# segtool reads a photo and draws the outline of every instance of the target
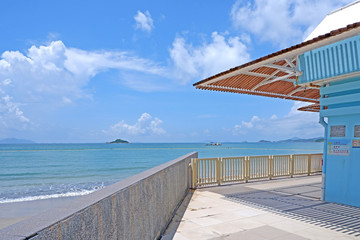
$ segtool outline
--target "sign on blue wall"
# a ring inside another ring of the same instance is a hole
[[[341,139],[337,140],[329,140],[328,143],[328,155],[339,155],[346,156],[350,155],[350,143],[351,143],[350,139]]]

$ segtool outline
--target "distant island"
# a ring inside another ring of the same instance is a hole
[[[296,137],[293,138],[284,140],[275,141],[261,140],[258,142],[265,143],[273,142],[276,143],[281,143],[298,142],[324,142],[324,138],[322,137],[312,138],[308,139],[304,139]]]
[[[130,143],[128,141],[120,139],[116,139],[115,141],[109,142],[105,142],[108,144],[113,144],[126,143]]]
[[[7,139],[2,139],[0,140],[0,144],[31,144],[36,143],[30,140],[23,139],[11,138],[5,138]]]

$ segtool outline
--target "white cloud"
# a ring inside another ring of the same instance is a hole
[[[300,42],[313,30],[328,13],[353,1],[354,0],[279,0],[275,1],[271,0],[255,0],[253,1],[237,1],[233,6],[231,12],[232,21],[234,26],[242,30],[246,30],[252,34],[254,34],[262,40],[271,42],[282,47]]]
[[[64,97],[63,96],[62,101],[64,104],[68,104],[72,103],[72,100],[66,97]]]
[[[134,18],[136,22],[136,28],[144,31],[151,32],[154,27],[153,20],[150,15],[149,11],[145,11],[144,13],[140,11],[138,11]]]
[[[241,127],[242,126],[246,128],[252,128],[256,122],[258,122],[262,120],[257,116],[253,116],[251,120],[248,122],[242,121]]]
[[[175,66],[175,75],[182,83],[186,83],[191,79],[195,77],[201,77],[203,78],[249,61],[250,57],[246,45],[244,45],[239,37],[230,37],[226,39],[225,34],[220,34],[216,32],[212,32],[212,41],[196,47],[186,43],[185,39],[181,37],[176,37],[170,49],[170,54]]]
[[[148,92],[163,91],[168,90],[173,88],[172,84],[173,85],[172,81],[165,81],[169,79],[159,77],[159,75],[151,74],[147,74],[143,72],[139,73],[130,72],[125,72],[121,73],[121,75],[122,80],[123,78],[122,84],[129,88],[133,89],[140,92]]]
[[[166,133],[166,131],[162,128],[161,127],[162,122],[163,121],[158,118],[154,118],[149,114],[144,112],[136,122],[135,124],[131,125],[127,123],[123,120],[111,126],[110,127],[108,131],[104,131],[105,133],[109,133],[113,135],[117,135],[122,134],[129,136],[153,135],[162,135]]]
[[[30,121],[24,114],[21,110],[18,103],[13,102],[13,99],[2,90],[1,85],[6,85],[10,84],[9,83],[8,79],[2,82],[2,84],[0,82],[0,128],[14,128],[23,129],[27,127],[30,123]]]
[[[241,133],[242,133],[242,126],[238,124],[236,124],[233,128],[233,135],[237,135]],[[228,131],[228,129],[223,129],[226,131]]]
[[[129,70],[153,74],[164,74],[165,69],[159,66],[155,63],[150,60],[134,56],[127,52],[115,51],[86,51],[78,49],[73,48],[69,48],[66,52],[67,59],[65,63],[65,66],[68,70],[77,75],[85,75],[90,77],[102,71],[109,69]]]
[[[62,41],[52,41],[49,45],[40,47],[32,46],[28,51],[26,55],[16,51],[7,51],[2,54],[0,62],[0,80],[5,79],[10,82],[14,89],[22,88],[21,95],[25,93],[29,95],[50,94],[53,96],[67,97],[67,99],[84,97],[83,87],[87,85],[89,80],[97,74],[110,69],[114,69],[138,72],[159,75],[164,74],[164,68],[160,67],[151,61],[131,55],[127,52],[113,51],[88,51],[72,48],[67,48]]]
[[[254,138],[254,136],[260,136],[263,138],[267,138],[267,140],[274,140],[285,139],[294,137],[307,138],[318,137],[323,135],[323,127],[318,123],[319,119],[318,113],[304,112],[296,110],[304,105],[308,105],[310,103],[298,102],[294,102],[294,104],[287,115],[281,117],[273,115],[269,118],[260,118],[257,116],[253,116],[249,122],[244,121],[240,124],[236,124],[232,129],[233,135],[239,135],[250,136]],[[258,140],[260,139],[251,139],[254,140]]]
[[[278,117],[274,114],[269,118],[272,120],[276,120]]]
[[[24,115],[21,105],[44,104],[61,105],[70,104],[76,99],[89,97],[86,88],[91,78],[101,72],[111,69],[128,72],[142,73],[150,76],[154,75],[159,76],[165,75],[165,69],[159,66],[152,61],[135,56],[127,52],[121,51],[87,51],[79,49],[66,47],[62,41],[53,41],[48,44],[41,46],[31,46],[25,54],[18,51],[6,51],[0,55],[0,92],[1,106],[0,119],[5,123],[11,114],[23,122],[27,119]]]

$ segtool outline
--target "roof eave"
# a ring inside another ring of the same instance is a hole
[[[230,69],[222,72],[200,81],[193,84],[197,89],[200,85],[209,84],[219,81],[226,78],[240,74],[247,71],[261,67],[262,65],[272,63],[284,59],[293,57],[298,56],[304,53],[318,48],[327,45],[349,38],[360,34],[360,22],[350,24],[343,28],[341,28],[307,41],[265,56],[244,64]]]

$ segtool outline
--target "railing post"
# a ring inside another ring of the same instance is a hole
[[[220,158],[220,181],[219,179],[220,185],[221,185],[223,181],[223,158]]]
[[[292,178],[294,174],[294,156],[292,155],[290,155],[290,177]]]
[[[195,189],[197,184],[197,160],[196,158],[192,158],[191,161],[192,177],[192,189]]]
[[[247,157],[245,156],[243,160],[243,165],[242,163],[243,171],[243,178],[246,183],[247,176],[247,174],[246,165]]]
[[[247,156],[244,161],[245,166],[244,171],[245,169],[245,182],[247,183],[249,181],[250,177],[250,158],[251,157]]]
[[[274,160],[273,156],[268,156],[268,161],[269,171],[268,176],[270,181],[271,180],[274,174],[274,168],[273,170],[274,166]]]
[[[311,154],[309,154],[308,157],[308,177],[311,173]]]
[[[218,185],[220,185],[221,167],[221,163],[220,165],[221,161],[221,158],[217,158],[216,163],[216,180]]]

